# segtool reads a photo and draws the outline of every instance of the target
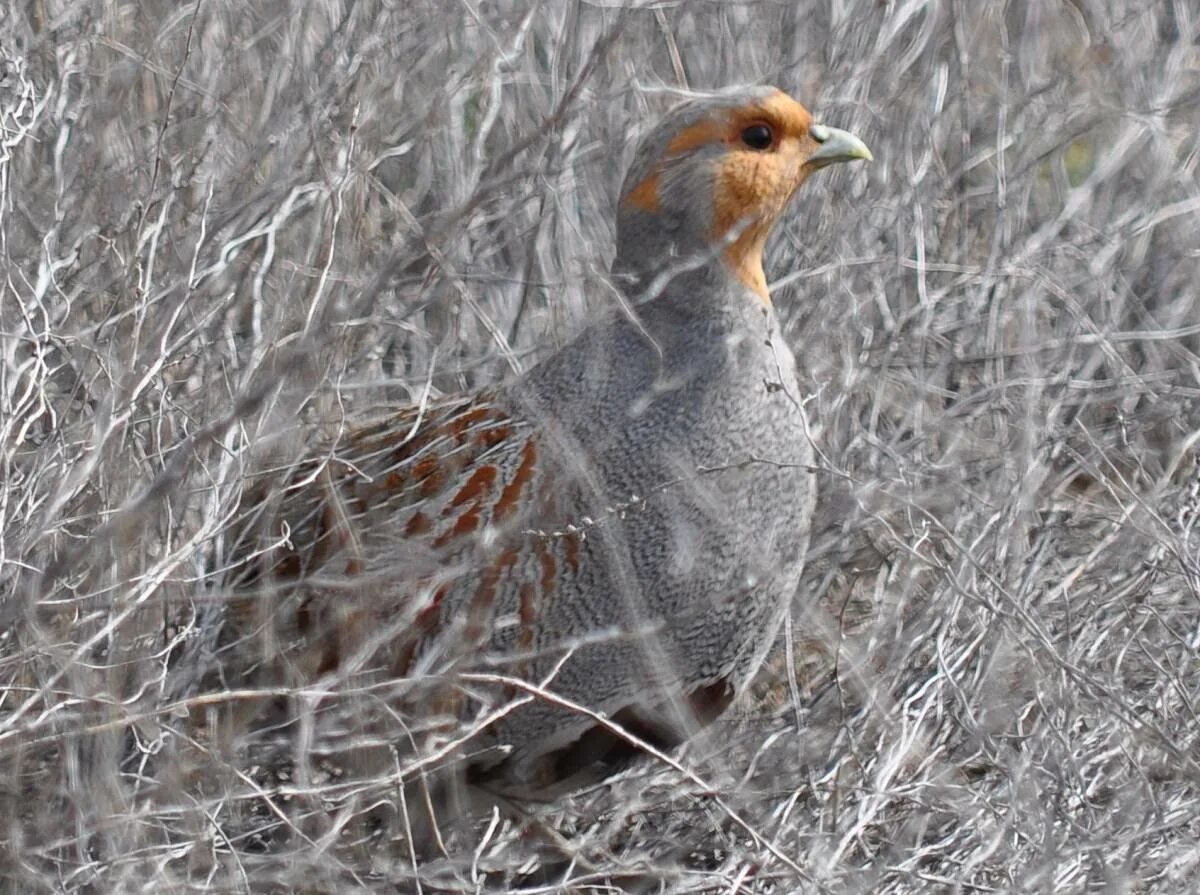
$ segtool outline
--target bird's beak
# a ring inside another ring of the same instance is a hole
[[[859,159],[869,161],[874,159],[868,147],[857,137],[846,131],[814,123],[810,129],[810,134],[820,147],[809,157],[806,164],[814,168],[818,168],[837,163]]]

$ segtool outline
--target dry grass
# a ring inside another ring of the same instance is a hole
[[[374,404],[490,384],[555,345],[605,302],[613,201],[633,131],[670,102],[661,86],[775,82],[874,147],[877,163],[822,175],[804,193],[770,253],[769,276],[809,387],[824,469],[820,535],[790,631],[753,701],[669,763],[651,759],[616,783],[540,812],[580,858],[540,888],[524,877],[535,849],[506,822],[475,830],[476,846],[425,870],[425,891],[527,888],[693,892],[1178,892],[1200,888],[1200,409],[1200,18],[1185,0],[1081,0],[996,4],[949,0],[639,4],[564,2],[193,3],[27,0],[0,14],[0,799],[0,875],[9,891],[408,891],[419,883],[395,854],[338,846],[346,796],[315,771],[290,787],[258,782],[237,766],[205,779],[150,768],[185,736],[166,663],[219,576],[224,534],[258,442],[298,418],[326,423]],[[254,796],[295,834],[272,851],[235,838],[230,805]]]

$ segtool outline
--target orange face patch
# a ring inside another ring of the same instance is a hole
[[[686,128],[676,135],[668,145],[666,153],[668,157],[687,153],[699,148],[709,145],[728,141],[730,136],[728,126],[724,123],[710,119],[706,119]]]
[[[804,161],[817,145],[809,132],[813,123],[811,113],[787,95],[777,90],[766,98],[738,108],[727,109],[684,128],[674,136],[665,148],[664,161],[624,196],[623,206],[654,215],[662,211],[661,181],[662,165],[706,147],[719,147],[723,152],[713,163],[711,232],[707,235],[713,243],[724,244],[723,257],[736,278],[768,301],[768,296],[761,255],[770,231],[805,175]],[[771,144],[756,150],[743,139],[744,132],[756,124],[769,128]]]
[[[655,171],[630,191],[623,201],[623,205],[651,214],[657,214],[661,209],[661,202],[659,194],[659,173]]]
[[[805,175],[803,163],[815,144],[810,134],[813,119],[805,108],[782,92],[777,92],[760,103],[734,110],[726,136],[731,150],[718,161],[714,178],[713,241],[734,240],[723,250],[726,262],[737,279],[752,289],[765,301],[769,300],[761,255],[771,230]],[[741,134],[754,124],[763,124],[771,129],[773,140],[769,149],[757,151],[741,144]]]
[[[796,138],[807,138],[813,123],[812,115],[804,107],[782,91],[777,91],[761,103],[761,108],[767,117],[774,122],[782,134]],[[754,110],[749,110],[752,116]]]

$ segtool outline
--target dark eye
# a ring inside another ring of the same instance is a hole
[[[773,144],[773,130],[766,124],[754,124],[744,129],[741,133],[741,140],[747,147],[759,151],[766,150]]]

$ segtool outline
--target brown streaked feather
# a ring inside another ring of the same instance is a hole
[[[247,558],[237,579],[241,593],[231,604],[222,638],[226,644],[257,635],[265,644],[251,653],[267,652],[271,643],[293,645],[279,657],[294,673],[331,674],[369,638],[393,626],[401,629],[381,655],[392,675],[406,675],[425,640],[438,631],[448,597],[469,575],[470,595],[463,605],[459,636],[463,643],[478,643],[485,637],[498,584],[515,573],[526,555],[539,556],[538,538],[524,530],[534,513],[540,527],[552,526],[553,498],[546,492],[550,479],[539,465],[539,427],[511,415],[488,393],[422,408],[409,407],[351,431],[329,444],[311,451],[289,467],[259,476],[247,491],[239,553]],[[556,585],[552,555],[537,558],[536,574],[522,586],[523,626],[533,631],[532,610]]]

